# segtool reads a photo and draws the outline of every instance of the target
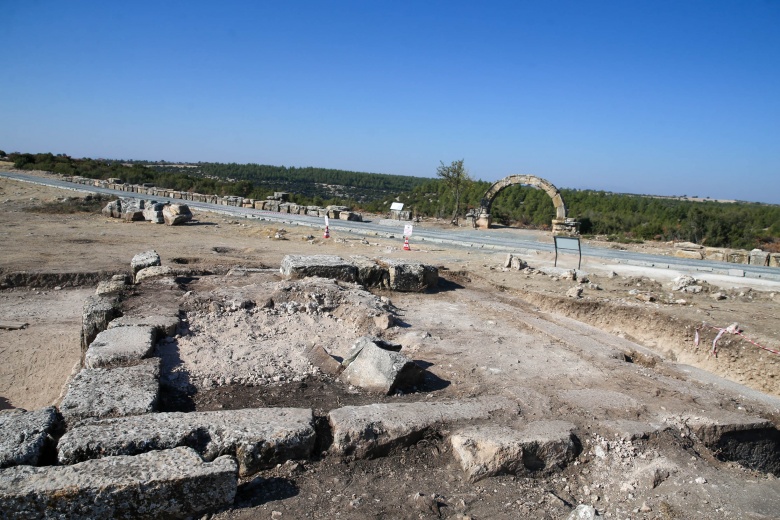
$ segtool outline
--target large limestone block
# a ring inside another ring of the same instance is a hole
[[[131,268],[133,279],[135,279],[136,273],[143,269],[154,266],[161,266],[161,260],[159,254],[153,250],[152,250],[137,254],[131,259]]]
[[[754,249],[750,251],[750,256],[749,261],[750,265],[765,266],[769,266],[769,253],[758,249]]]
[[[3,518],[26,519],[54,518],[117,519],[188,518],[215,509],[232,505],[237,489],[236,462],[229,456],[222,456],[209,463],[203,462],[194,450],[182,447],[163,451],[155,451],[135,456],[110,457],[69,466],[32,467],[22,466],[0,470],[0,501]]]
[[[128,289],[127,278],[125,275],[115,275],[109,280],[104,280],[99,282],[95,292],[97,296],[104,295],[108,295],[120,293]]]
[[[282,261],[280,271],[286,278],[295,279],[310,277],[318,277],[334,279],[342,281],[353,282],[357,280],[358,269],[351,263],[335,255],[314,255],[310,256],[292,255],[286,255]]]
[[[346,383],[371,392],[388,395],[392,394],[397,390],[412,388],[421,384],[425,375],[424,370],[410,359],[402,354],[381,348],[371,340],[363,342],[361,349],[355,358],[345,369],[339,378]]]
[[[411,262],[392,259],[384,259],[381,263],[388,269],[388,280],[389,288],[396,291],[407,292],[419,292],[434,288],[438,283],[438,268],[417,262]]]
[[[389,286],[388,276],[389,277],[387,269],[376,262],[364,256],[355,255],[350,257],[350,261],[357,269],[358,282],[365,287],[374,287]]]
[[[126,315],[113,320],[108,324],[108,328],[137,326],[136,327],[150,326],[155,329],[156,339],[175,335],[180,320],[178,316],[167,316],[163,315],[145,316],[128,316]]]
[[[86,352],[88,347],[99,333],[107,329],[109,322],[121,315],[118,302],[115,297],[100,295],[88,296],[84,303],[82,311],[82,321],[81,340],[82,352]]]
[[[164,218],[163,213],[164,204],[160,203],[153,202],[145,207],[143,211],[143,215],[145,220],[153,223],[160,224],[164,223]]]
[[[770,255],[769,262],[769,266],[772,267],[780,267],[780,253],[771,253]]]
[[[674,251],[674,256],[679,258],[699,260],[703,260],[703,252],[699,251],[681,249]]]
[[[170,226],[183,224],[192,220],[192,214],[189,208],[186,204],[170,204],[164,206],[162,211],[164,220],[166,225]]]
[[[145,414],[156,411],[159,395],[160,358],[147,359],[135,366],[109,369],[103,368],[83,369],[73,378],[59,409],[70,427],[84,418],[102,418]]]
[[[103,216],[110,218],[118,218],[121,214],[121,200],[116,200],[110,202],[103,208],[101,212]]]
[[[136,283],[140,282],[146,279],[169,276],[173,275],[174,271],[168,266],[153,266],[142,269],[136,273],[135,278]]]
[[[221,455],[230,454],[237,458],[240,474],[244,476],[288,460],[309,458],[314,447],[315,435],[312,410],[308,409],[284,408],[261,408],[223,411],[181,413],[162,413],[85,422],[65,434],[58,443],[58,459],[61,464],[71,464],[90,459],[119,455],[133,455],[149,451],[185,446],[195,449],[207,462]]]
[[[746,251],[742,250],[733,251],[727,254],[727,260],[729,263],[744,264],[749,264],[750,254]]]
[[[349,406],[332,410],[328,415],[333,435],[332,453],[343,455],[354,455],[359,458],[383,454],[395,447],[413,444],[427,433],[443,428],[450,424],[465,421],[486,420],[498,414],[518,414],[518,407],[515,402],[503,397],[482,397],[472,399],[390,404],[375,404],[363,406]]]
[[[705,259],[712,261],[717,261],[726,262],[726,252],[724,249],[716,248],[705,248]]]
[[[577,450],[573,433],[575,426],[571,423],[564,421],[539,421],[531,423],[520,431],[508,427],[496,426],[472,426],[453,434],[450,439],[453,452],[463,469],[472,481],[500,474],[520,474],[529,472],[548,471],[562,468],[576,457]]]
[[[37,465],[50,452],[53,456],[54,441],[52,436],[61,426],[62,420],[54,406],[29,412],[22,409],[9,410],[0,412],[0,468],[4,468],[19,465]]]
[[[84,364],[87,368],[114,367],[136,364],[142,359],[150,356],[154,347],[155,329],[150,326],[137,326],[135,327],[120,327],[110,328],[100,333],[90,345],[85,355]]]

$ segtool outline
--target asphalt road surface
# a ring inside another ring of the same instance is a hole
[[[527,253],[533,251],[555,252],[552,235],[542,236],[519,229],[505,228],[482,230],[463,228],[444,230],[427,227],[423,224],[415,224],[411,241],[438,243],[450,246],[518,253]],[[582,256],[585,260],[589,257],[609,262],[647,267],[666,268],[689,272],[700,272],[780,281],[780,269],[776,268],[702,260],[694,260],[590,246],[582,244]],[[324,230],[324,218],[288,214],[160,197],[82,185],[59,180],[12,172],[0,172],[0,176],[12,179],[65,189],[97,193],[119,197],[129,197],[162,202],[185,203],[193,209],[215,212],[226,215],[277,222],[288,225],[300,225]],[[410,222],[380,220],[361,222],[330,220],[330,230],[362,235],[402,238],[405,224]],[[573,265],[571,252],[560,252],[561,257],[567,267]]]

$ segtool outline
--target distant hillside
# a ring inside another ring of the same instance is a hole
[[[303,168],[249,164],[194,163],[189,164],[154,163],[143,161],[122,161],[99,159],[73,159],[65,155],[15,153],[8,156],[16,168],[49,171],[63,174],[106,179],[115,176],[131,183],[149,183],[176,190],[261,199],[276,191],[290,191],[294,202],[301,204],[342,204],[377,213],[388,213],[390,202],[398,200],[416,215],[446,218],[451,216],[454,205],[453,195],[440,179],[346,171],[311,167]],[[698,199],[621,194],[600,191],[560,189],[571,216],[580,220],[582,234],[606,235],[615,241],[670,240],[689,241],[708,246],[752,249],[756,247],[769,251],[780,252],[780,206],[736,201],[722,202]],[[493,203],[492,214],[495,223],[548,230],[555,211],[550,198],[542,191],[520,186],[511,186],[500,193]],[[491,182],[475,181],[468,186],[461,198],[464,210],[477,207]]]

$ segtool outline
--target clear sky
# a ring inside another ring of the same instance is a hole
[[[178,161],[212,161],[319,167],[432,177],[439,163],[463,158],[473,177],[490,181],[520,173],[541,176],[559,187],[670,195],[692,195],[780,203],[780,0],[463,1],[230,1],[83,1],[3,0],[0,6],[0,150],[63,153],[77,156]]]

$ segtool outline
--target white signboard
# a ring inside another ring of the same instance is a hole
[[[327,215],[323,218],[325,218],[325,226],[328,227],[329,225],[329,220]]]
[[[412,235],[413,231],[413,225],[409,224],[406,224],[404,228],[404,236],[408,237]]]
[[[403,210],[404,204],[405,203],[396,202],[392,202],[390,207],[391,211],[399,211]]]

